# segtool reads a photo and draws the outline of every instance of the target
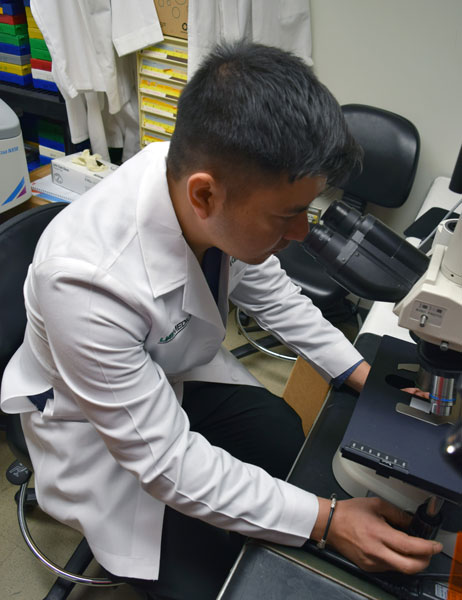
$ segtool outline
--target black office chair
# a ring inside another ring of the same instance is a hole
[[[67,204],[63,203],[54,203],[29,210],[10,219],[0,226],[0,271],[2,282],[0,286],[0,381],[8,361],[22,342],[26,324],[26,315],[23,294],[23,287],[29,265],[32,261],[35,248],[39,238],[46,226]],[[105,578],[91,578],[82,575],[93,557],[87,542],[83,539],[63,570],[54,564],[38,549],[29,532],[25,517],[25,507],[36,503],[34,490],[27,486],[32,473],[28,452],[21,426],[19,415],[7,415],[3,412],[2,417],[8,443],[17,460],[8,468],[7,477],[10,482],[21,485],[20,490],[16,496],[19,527],[26,543],[32,552],[46,568],[59,577],[44,600],[65,600],[76,583],[101,587],[120,585]]]
[[[408,119],[392,112],[366,105],[356,104],[342,105],[342,110],[350,131],[364,151],[363,168],[360,174],[354,173],[342,188],[343,192],[342,200],[363,213],[368,203],[390,208],[400,207],[407,199],[414,181],[419,157],[420,139],[417,129]],[[291,278],[333,324],[338,324],[346,321],[356,314],[357,306],[347,300],[348,291],[331,279],[314,259],[306,253],[298,242],[292,242],[287,248],[277,254],[282,266]],[[258,350],[279,358],[294,360],[293,356],[287,356],[270,349],[281,343],[269,336],[255,340],[248,325],[248,317],[237,309],[236,316],[238,328],[250,343],[232,351],[239,358]]]

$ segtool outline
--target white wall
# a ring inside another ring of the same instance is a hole
[[[326,84],[341,104],[354,102],[374,105],[403,115],[415,124],[421,136],[421,154],[415,182],[409,199],[402,208],[390,210],[370,210],[401,232],[412,221],[434,178],[440,175],[451,176],[462,141],[462,0],[310,0],[311,6],[314,69],[321,81]]]

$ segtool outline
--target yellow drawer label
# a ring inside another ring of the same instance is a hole
[[[141,78],[139,86],[141,91],[146,93],[150,93],[167,98],[178,99],[181,93],[181,90],[161,83],[153,80],[149,80],[145,78]]]
[[[165,120],[161,117],[157,117],[153,115],[143,117],[142,124],[143,128],[149,129],[163,133],[173,134],[174,128],[174,124]]]
[[[146,110],[157,111],[165,116],[172,118],[176,118],[177,112],[177,106],[168,103],[152,97],[142,96],[141,99],[141,105],[142,109]]]
[[[165,67],[158,65],[142,64],[142,73],[167,79],[176,80],[186,83],[187,79],[187,74],[185,73],[170,67]]]
[[[145,146],[151,143],[156,142],[160,142],[167,141],[170,139],[167,135],[157,134],[152,134],[144,133],[142,136],[141,142],[143,146]]]
[[[186,52],[182,52],[174,49],[168,46],[158,45],[160,46],[152,46],[142,51],[146,56],[150,56],[160,58],[166,60],[171,60],[186,64],[188,56]]]

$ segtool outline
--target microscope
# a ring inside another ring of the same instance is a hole
[[[369,376],[333,461],[333,472],[340,486],[352,496],[377,495],[415,514],[410,534],[431,538],[436,537],[442,521],[442,507],[447,502],[462,505],[462,217],[444,220],[438,225],[430,251],[426,254],[406,241],[371,215],[364,216],[341,201],[335,201],[324,213],[322,223],[313,228],[303,243],[305,250],[319,262],[331,277],[353,294],[366,299],[393,302],[399,325],[408,329],[415,344],[387,336],[383,337]],[[452,191],[462,194],[462,147],[449,186]],[[418,394],[408,394],[404,388],[418,388]]]

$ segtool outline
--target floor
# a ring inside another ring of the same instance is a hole
[[[11,598],[18,600],[39,600],[45,597],[55,579],[53,575],[43,568],[25,545],[18,528],[14,498],[16,487],[7,482],[3,474],[14,459],[6,443],[4,433],[0,431],[0,522],[2,526],[2,542],[0,546],[0,597],[5,600]],[[31,511],[28,517],[29,529],[40,547],[51,560],[63,565],[80,540],[79,534],[49,518],[37,508]],[[281,395],[293,363],[269,357],[260,353],[256,353],[241,360],[263,384],[274,393]],[[139,600],[140,596],[132,589],[125,585],[105,590],[79,586],[75,587],[69,596],[70,600]],[[246,342],[236,329],[233,311],[230,316],[228,331],[225,343],[230,349]],[[87,573],[96,576],[100,576],[97,566],[91,564]]]

